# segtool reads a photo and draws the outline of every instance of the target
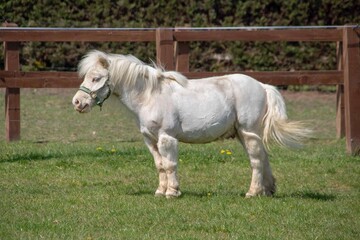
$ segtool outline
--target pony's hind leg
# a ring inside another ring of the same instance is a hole
[[[159,150],[159,152],[162,157],[162,166],[165,171],[167,179],[167,184],[166,197],[169,198],[174,197],[178,197],[182,194],[179,190],[179,183],[177,179],[177,170],[178,148],[178,140],[168,135],[162,134],[159,139],[157,146]]]
[[[258,135],[254,133],[241,130],[239,133],[239,137],[244,147],[247,152],[250,159],[250,163],[252,170],[252,178],[249,190],[246,194],[246,197],[260,196],[263,195],[270,196],[274,194],[276,190],[275,181],[274,177],[273,177],[267,153],[261,139]]]
[[[159,176],[159,185],[155,193],[155,196],[165,196],[167,189],[168,182],[166,172],[163,166],[162,156],[160,154],[157,145],[157,143],[146,137],[145,138],[145,142],[148,148],[154,159],[155,165],[157,169]]]

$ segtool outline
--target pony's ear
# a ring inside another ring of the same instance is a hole
[[[103,57],[99,57],[99,62],[103,68],[104,67],[105,69],[109,69],[108,68],[110,64],[110,63],[107,59]]]

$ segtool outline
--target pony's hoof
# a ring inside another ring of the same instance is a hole
[[[266,196],[270,197],[275,193],[271,191],[272,192],[266,191],[262,191],[260,192],[254,193],[250,192],[246,193],[245,198],[249,198],[256,197]]]
[[[266,195],[269,196],[273,196],[276,192],[277,188],[276,187],[276,180],[273,176],[272,179],[272,184],[269,185],[271,186],[266,187]]]
[[[250,198],[254,197],[259,196],[259,195],[251,193],[247,192],[249,193],[246,193],[245,198]]]
[[[173,198],[177,198],[181,196],[181,192],[178,190],[176,191],[170,191],[172,192],[168,191],[166,193],[166,198],[169,199]]]
[[[157,189],[155,193],[155,197],[162,197],[166,195],[165,191],[158,189]]]
[[[265,195],[265,191],[264,187],[260,186],[256,187],[250,187],[250,189],[248,191],[245,196],[246,198],[250,198],[254,197],[261,196]]]
[[[275,194],[276,190],[276,188],[271,188],[273,189],[266,190],[265,194],[263,195],[270,197],[271,197]]]

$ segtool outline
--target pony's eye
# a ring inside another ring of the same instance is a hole
[[[96,82],[100,81],[101,77],[94,77],[92,80],[92,82]]]

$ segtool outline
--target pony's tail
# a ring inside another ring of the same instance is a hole
[[[312,131],[305,127],[305,126],[302,122],[294,121],[288,121],[284,99],[282,97],[280,93],[275,87],[265,84],[263,84],[267,95],[267,110],[265,115],[263,119],[263,140],[264,144],[268,149],[270,143],[274,142],[280,145],[293,148],[297,148],[301,147],[303,141],[311,136]]]

